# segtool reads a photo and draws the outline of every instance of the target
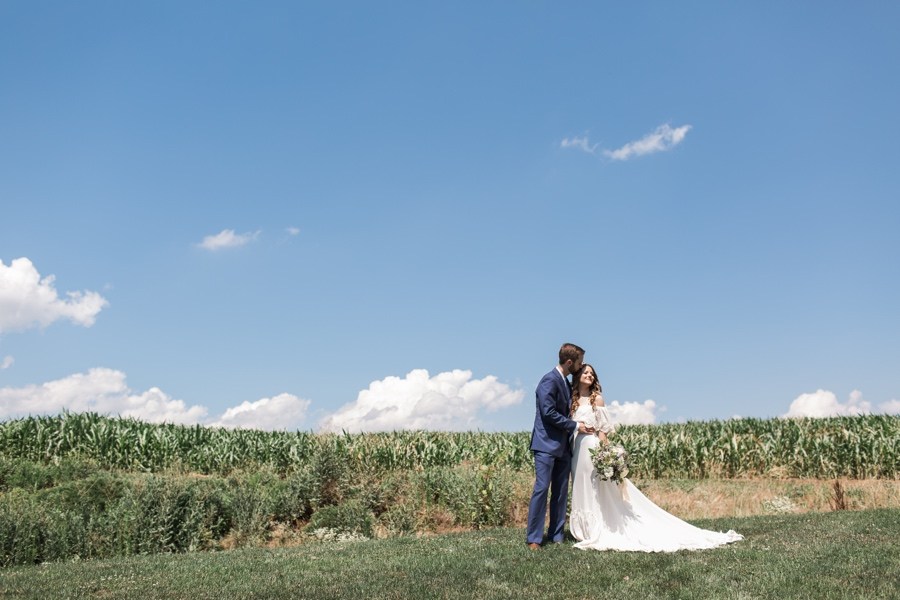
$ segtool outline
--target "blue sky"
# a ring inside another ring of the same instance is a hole
[[[900,40],[895,34],[900,8],[892,3],[560,3],[14,2],[0,3],[0,418],[93,409],[157,420],[290,429],[530,429],[535,383],[554,365],[559,344],[570,340],[584,346],[622,420],[639,422],[900,411],[900,235],[900,117]]]

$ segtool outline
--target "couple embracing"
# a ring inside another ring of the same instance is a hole
[[[529,507],[525,544],[533,550],[540,549],[543,542],[548,500],[550,505],[547,538],[551,543],[561,543],[564,539],[569,482],[572,476],[572,498],[570,532],[576,541],[575,547],[583,549],[659,552],[711,548],[743,539],[741,535],[731,531],[724,533],[700,529],[663,510],[646,497],[626,478],[621,485],[613,481],[601,480],[594,476],[590,450],[605,442],[616,431],[602,397],[602,390],[593,366],[584,363],[584,349],[568,342],[559,349],[559,364],[542,378],[536,389],[536,413],[531,443],[535,464],[535,483]]]

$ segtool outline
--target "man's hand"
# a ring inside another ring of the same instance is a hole
[[[583,422],[578,422],[578,432],[581,433],[586,434],[590,434],[595,432],[595,428],[586,426]]]

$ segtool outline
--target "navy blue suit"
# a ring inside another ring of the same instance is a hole
[[[526,536],[526,543],[542,543],[548,495],[550,490],[550,521],[547,538],[555,542],[562,541],[566,514],[568,488],[571,460],[571,435],[577,428],[577,422],[569,418],[571,399],[568,383],[556,368],[542,378],[536,389],[536,413],[530,448],[534,452],[536,480],[529,508]]]

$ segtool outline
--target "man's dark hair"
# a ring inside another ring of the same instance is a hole
[[[559,364],[562,365],[568,360],[575,362],[578,360],[579,356],[583,356],[585,353],[584,349],[574,344],[568,343],[564,343],[559,350]]]

